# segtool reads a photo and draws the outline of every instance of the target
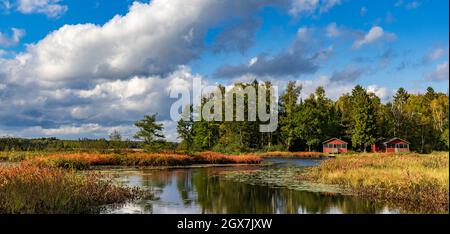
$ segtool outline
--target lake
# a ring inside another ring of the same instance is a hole
[[[327,193],[262,185],[255,185],[235,181],[225,178],[224,173],[251,170],[267,170],[271,168],[290,167],[301,167],[317,165],[322,160],[316,159],[282,159],[268,158],[264,162],[271,162],[270,166],[249,165],[227,166],[216,166],[181,168],[149,169],[114,169],[102,170],[101,172],[110,176],[117,182],[131,186],[136,186],[151,192],[156,196],[152,198],[146,198],[120,205],[108,207],[104,213],[178,214],[184,213],[193,214],[201,213],[238,214],[288,214],[297,213],[301,214],[318,213],[340,214],[345,213],[399,213],[399,210],[391,209],[383,204],[375,203],[359,197],[339,195]]]

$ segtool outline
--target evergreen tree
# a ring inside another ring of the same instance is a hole
[[[193,128],[193,123],[194,125],[192,110],[193,112],[192,106],[188,106],[190,107],[186,108],[177,124],[177,132],[179,136],[182,140],[181,145],[182,143],[182,147],[189,151],[192,150],[193,144],[194,133]]]
[[[153,150],[164,141],[164,136],[162,132],[163,130],[163,125],[162,123],[160,124],[156,122],[156,118],[157,114],[153,114],[155,115],[148,115],[144,116],[144,119],[135,122],[135,126],[139,128],[139,130],[134,136],[135,139],[139,139],[143,140],[148,149]]]
[[[295,131],[296,125],[295,120],[295,116],[298,111],[298,100],[303,86],[297,86],[295,81],[289,81],[285,93],[281,95],[280,100],[280,117],[279,124],[280,134],[284,144],[288,151],[291,147],[295,138]]]
[[[358,85],[352,91],[353,115],[354,121],[354,125],[352,131],[352,142],[354,146],[358,146],[363,148],[364,152],[366,152],[367,147],[371,144],[375,143],[376,139],[376,129],[375,110],[373,100],[371,100],[365,89]]]

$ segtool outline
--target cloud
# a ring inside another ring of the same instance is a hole
[[[333,81],[330,77],[321,75],[314,79],[308,80],[298,80],[296,84],[302,85],[302,89],[301,96],[303,99],[308,98],[320,85],[325,88],[327,97],[333,100],[338,100],[340,96],[346,93],[351,93],[352,89],[354,88],[355,84],[351,83],[345,83],[337,82]],[[367,91],[373,93],[379,97],[382,102],[386,102],[390,101],[391,97],[392,97],[393,91],[387,88],[376,85],[367,85]]]
[[[126,79],[135,75],[163,75],[174,70],[177,66],[186,64],[190,61],[198,57],[205,48],[204,38],[209,28],[227,22],[233,18],[242,19],[242,22],[251,19],[257,10],[265,6],[281,2],[273,0],[259,1],[255,0],[245,1],[220,1],[198,0],[191,1],[177,0],[168,1],[160,0],[155,0],[148,3],[134,2],[125,16],[116,16],[103,25],[86,24],[66,25],[48,35],[40,41],[27,47],[27,51],[8,61],[10,75],[10,79],[20,83],[38,80],[40,84],[48,86],[87,86],[95,80]],[[234,38],[239,37],[244,41],[253,36],[254,31],[240,35],[241,30],[232,30],[226,35],[235,35]],[[247,47],[252,42],[246,42],[244,46],[228,45],[227,49],[241,49]],[[225,45],[220,35],[217,44]]]
[[[437,66],[434,71],[426,76],[426,80],[433,81],[437,81],[435,82],[442,81],[448,81],[449,79],[449,62],[447,61],[445,62],[437,65]]]
[[[378,97],[379,97],[382,102],[389,102],[392,97],[394,91],[388,89],[384,87],[380,87],[380,86],[373,84],[375,85],[369,85],[367,88],[367,92],[369,93],[373,93]]]
[[[427,64],[431,62],[435,61],[443,57],[448,54],[448,47],[447,49],[441,46],[437,47],[436,47],[429,51],[422,59],[422,63]]]
[[[298,79],[297,84],[302,85],[302,89],[301,96],[303,99],[307,98],[311,95],[310,94],[314,93],[317,88],[317,87],[322,86],[326,91],[326,95],[333,100],[337,100],[342,94],[351,92],[352,89],[354,85],[350,83],[338,83],[334,82],[327,76],[320,76],[316,78],[309,80],[299,80]]]
[[[415,9],[419,7],[420,7],[421,3],[418,1],[413,1],[409,3],[405,6],[407,9]]]
[[[7,13],[9,13],[9,11],[11,8],[11,4],[9,0],[4,0],[0,2],[0,10],[2,9]]]
[[[254,42],[254,38],[253,36],[258,28],[259,28],[261,24],[261,20],[255,19],[251,19],[253,20],[248,20],[233,26],[226,29],[220,34],[216,37],[213,47],[213,51],[217,53],[219,52],[234,51],[238,51],[243,54]]]
[[[24,14],[31,14],[35,13],[44,14],[48,17],[51,18],[57,18],[66,13],[68,9],[68,6],[66,5],[61,4],[62,0],[18,0],[16,4],[17,4],[17,11],[18,11]]]
[[[293,0],[289,12],[292,16],[309,15],[315,14],[316,13],[321,14],[329,11],[334,7],[341,4],[341,0]]]
[[[99,137],[110,129],[120,126],[132,126],[134,122],[147,114],[158,113],[158,121],[170,121],[169,106],[176,101],[169,96],[171,90],[183,88],[192,88],[191,80],[198,76],[193,74],[188,67],[182,66],[175,71],[164,77],[142,77],[136,76],[126,80],[118,80],[102,82],[91,88],[78,89],[74,88],[61,88],[57,89],[41,87],[33,88],[27,85],[5,84],[0,81],[0,130],[11,129],[8,133],[17,133],[29,136],[38,136],[42,134],[46,136],[61,136],[65,138],[77,135],[84,136]],[[20,129],[36,130],[37,131],[20,132]]]
[[[25,30],[16,28],[12,28],[11,30],[12,32],[11,36],[7,36],[7,35],[0,32],[0,46],[4,46],[6,47],[15,45],[19,43],[21,38],[25,35]]]
[[[402,7],[402,6],[409,10],[412,9],[416,9],[420,7],[421,6],[421,2],[416,0],[410,1],[405,3],[405,1],[403,0],[400,0],[396,1],[396,2],[394,6],[397,7]]]
[[[264,54],[257,55],[257,60],[250,66],[244,64],[232,66],[223,66],[217,70],[216,75],[220,77],[233,77],[242,75],[247,74],[254,74],[260,76],[285,76],[290,75],[311,74],[318,70],[318,66],[310,58],[306,58],[302,55],[296,52],[291,53],[282,53],[277,55],[273,57],[270,57]]]
[[[355,81],[361,77],[364,74],[368,72],[368,68],[358,68],[351,66],[342,70],[336,71],[331,75],[330,80],[331,82],[350,83]]]
[[[313,74],[319,69],[318,60],[324,60],[328,58],[334,49],[331,47],[314,51],[308,51],[314,46],[308,41],[312,32],[310,28],[303,27],[298,30],[297,37],[294,41],[291,46],[280,52],[272,56],[262,53],[250,60],[250,62],[237,65],[226,65],[221,67],[216,70],[215,75],[219,77],[233,78],[248,74],[252,74],[258,76],[297,76],[305,74]]]
[[[326,35],[331,38],[338,37],[340,36],[342,32],[341,31],[337,26],[338,25],[334,22],[333,22],[329,24],[328,25],[325,30],[326,30]]]
[[[395,34],[386,32],[381,27],[377,26],[373,26],[365,35],[358,39],[354,41],[353,46],[355,48],[361,48],[362,46],[370,44],[382,39],[393,40],[396,38]]]
[[[380,68],[384,68],[387,67],[392,60],[393,59],[396,57],[397,57],[397,55],[394,51],[394,50],[390,48],[391,49],[386,50],[384,53],[379,56],[378,55],[379,64]]]
[[[330,10],[334,7],[341,4],[341,0],[324,0],[326,1],[322,1],[322,6],[320,8],[320,13],[328,12]]]

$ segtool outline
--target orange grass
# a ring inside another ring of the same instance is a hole
[[[449,156],[448,152],[435,152],[428,155],[420,155],[415,153],[397,154],[352,154],[339,156],[335,159],[327,160],[323,162],[317,167],[310,168],[308,172],[302,175],[303,179],[312,180],[320,183],[331,184],[335,184],[351,190],[360,195],[376,199],[386,200],[388,202],[394,202],[412,212],[448,213],[449,199]]]
[[[225,164],[231,164],[235,163],[242,164],[257,164],[261,162],[262,158],[256,155],[251,154],[233,155],[228,155],[220,153],[209,151],[205,151],[194,155],[195,160],[199,163]]]
[[[260,163],[262,159],[255,155],[228,155],[212,152],[204,152],[192,155],[171,153],[149,153],[137,152],[135,153],[129,153],[124,155],[114,154],[85,153],[65,154],[60,154],[41,157],[36,157],[28,160],[22,161],[22,165],[44,166],[49,167],[56,167],[72,169],[87,169],[91,166],[100,166],[104,165],[113,166],[182,166],[196,164],[255,164]]]

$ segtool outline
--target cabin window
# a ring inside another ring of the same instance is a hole
[[[328,148],[335,148],[337,149],[346,148],[346,144],[325,144],[325,147]]]
[[[387,148],[395,148],[395,144],[387,144]]]

